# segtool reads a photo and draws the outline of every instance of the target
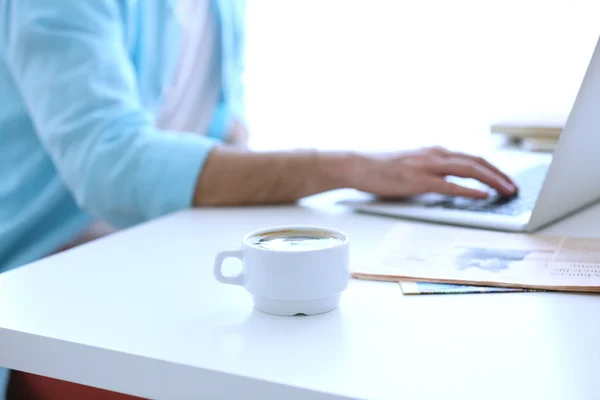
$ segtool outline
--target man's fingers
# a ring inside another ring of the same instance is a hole
[[[484,167],[489,169],[499,175],[505,180],[510,183],[516,186],[514,181],[507,175],[498,168],[485,159],[481,157],[468,154],[459,152],[454,154],[458,157],[473,161],[483,166]]]
[[[510,196],[516,194],[516,188],[511,182],[506,180],[503,176],[488,168],[476,162],[462,158],[455,157],[451,158],[443,159],[434,166],[434,172],[447,176],[449,175],[458,177],[475,179],[495,189],[504,196]]]
[[[442,178],[435,178],[437,179],[432,179],[426,183],[425,187],[427,192],[443,194],[444,195],[462,197],[468,197],[478,199],[485,199],[488,197],[488,193],[484,191],[479,190],[458,185],[447,181]]]

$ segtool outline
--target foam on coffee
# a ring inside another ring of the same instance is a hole
[[[270,250],[289,251],[302,251],[328,248],[337,246],[344,241],[344,238],[332,232],[316,230],[299,230],[292,229],[288,230],[272,231],[258,234],[249,238],[248,243],[253,246]]]

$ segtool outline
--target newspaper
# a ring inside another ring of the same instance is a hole
[[[579,238],[509,233],[420,224],[398,223],[373,251],[368,263],[352,270],[352,274],[355,278],[378,280],[428,282],[483,286],[569,291],[600,292],[600,239]]]

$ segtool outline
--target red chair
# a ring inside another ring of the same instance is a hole
[[[18,371],[12,371],[7,392],[7,400],[77,400],[81,399],[90,400],[140,400],[141,398],[118,393],[73,383]]]

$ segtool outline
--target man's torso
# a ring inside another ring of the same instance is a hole
[[[94,218],[80,209],[58,175],[50,157],[44,149],[36,133],[36,127],[13,79],[6,61],[11,35],[11,0],[0,0],[0,92],[3,100],[0,106],[0,197],[0,272],[32,261],[53,252],[75,237]],[[160,0],[151,1],[124,0],[119,2],[123,41],[135,73],[140,100],[149,114],[153,117],[159,112],[165,91],[182,60],[178,56],[182,31],[177,9],[177,1]],[[187,122],[200,126],[207,123],[187,118]],[[209,94],[206,104],[216,100],[217,95]],[[164,118],[163,123],[167,126],[173,123],[174,119]],[[230,13],[227,17],[235,19],[240,13]],[[209,4],[212,0],[195,0]],[[215,3],[228,5],[228,0]],[[240,33],[234,30],[234,35]]]

